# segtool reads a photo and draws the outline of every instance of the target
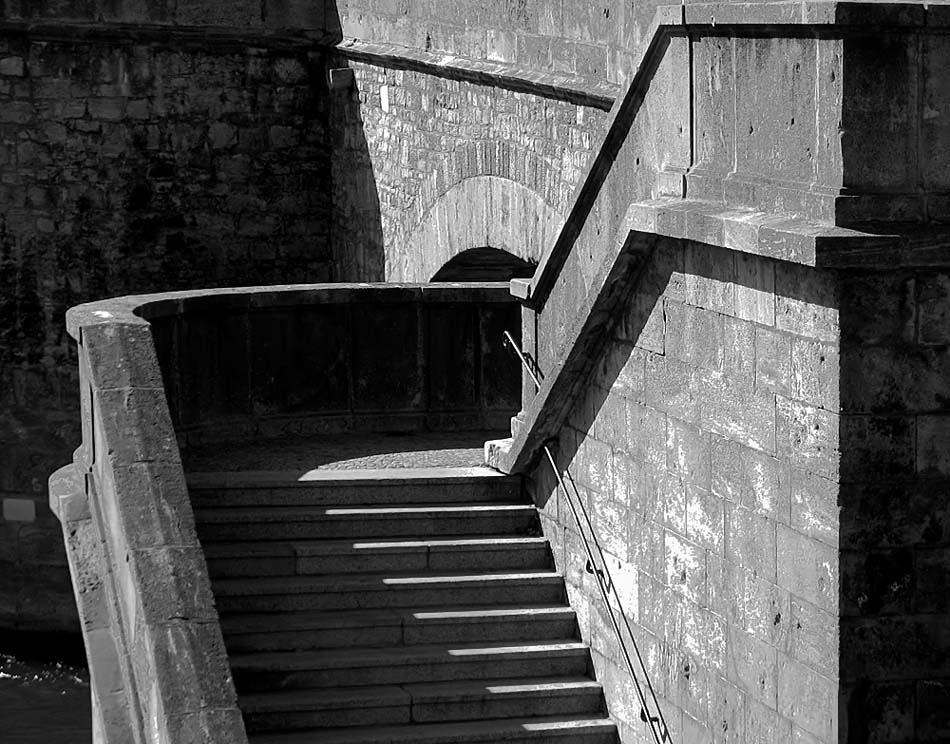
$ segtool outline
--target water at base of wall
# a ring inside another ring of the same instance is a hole
[[[80,638],[62,634],[53,635],[0,630],[0,740],[5,744],[90,744],[92,740],[89,680]]]

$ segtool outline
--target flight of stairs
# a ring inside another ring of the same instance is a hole
[[[615,744],[616,728],[605,714],[602,689],[591,677],[589,649],[577,639],[575,615],[566,603],[562,578],[553,569],[549,548],[540,534],[536,510],[521,497],[520,480],[481,469],[319,474],[301,482],[294,474],[268,473],[190,474],[189,485],[241,707],[251,744],[378,744],[500,742]]]

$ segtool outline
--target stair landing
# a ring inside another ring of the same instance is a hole
[[[186,472],[293,471],[302,475],[313,471],[339,471],[366,470],[466,468],[481,467],[484,462],[483,444],[487,441],[509,436],[505,431],[486,430],[482,431],[396,433],[392,434],[360,433],[285,437],[244,442],[189,447],[182,451]]]

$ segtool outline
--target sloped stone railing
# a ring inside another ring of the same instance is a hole
[[[78,344],[83,440],[71,463],[50,477],[50,506],[61,521],[91,673],[95,741],[99,744],[242,744],[246,739],[184,476],[178,441],[216,441],[243,436],[352,429],[403,430],[443,424],[450,428],[480,427],[511,415],[516,405],[517,369],[501,348],[501,329],[516,312],[504,284],[448,285],[314,285],[173,293],[108,300],[72,308],[67,317],[68,331]],[[508,388],[485,389],[482,370],[509,368]],[[327,394],[331,369],[362,370],[362,378],[344,374],[341,394]],[[324,369],[316,363],[322,358],[334,362]],[[322,343],[322,357],[309,345]],[[370,332],[376,323],[385,337]],[[287,357],[295,348],[309,351]]]
[[[941,219],[926,212],[928,196],[899,190],[871,179],[857,185],[848,183],[893,147],[886,138],[867,133],[865,150],[859,132],[844,131],[845,144],[829,145],[814,183],[801,183],[764,175],[743,174],[740,168],[695,151],[697,146],[658,141],[651,144],[661,153],[651,169],[645,140],[651,133],[642,121],[657,118],[692,139],[703,126],[715,129],[713,102],[702,101],[708,110],[693,110],[696,69],[712,58],[694,59],[688,47],[694,38],[764,40],[801,39],[805,29],[844,56],[846,48],[866,66],[870,59],[860,56],[860,40],[882,27],[898,29],[909,38],[942,35],[950,23],[946,6],[917,3],[868,3],[821,0],[799,3],[699,3],[659,6],[643,38],[629,82],[614,103],[604,138],[575,189],[570,212],[556,240],[547,248],[532,278],[511,280],[511,293],[522,302],[524,345],[548,378],[538,396],[527,378],[522,385],[522,413],[516,420],[514,441],[487,449],[491,464],[506,472],[520,472],[539,455],[541,442],[555,434],[559,418],[576,387],[564,387],[564,379],[584,380],[593,348],[576,347],[580,338],[603,332],[603,323],[589,318],[594,309],[601,322],[610,319],[611,307],[604,303],[625,247],[666,236],[809,266],[836,268],[936,264],[947,260],[942,229],[907,231],[908,222]],[[816,105],[821,126],[839,132],[848,100],[842,75],[831,75]],[[747,158],[766,175],[774,167],[765,154],[753,153]],[[772,138],[779,144],[790,138],[776,130]],[[909,111],[909,117],[924,116],[922,109]],[[888,96],[884,88],[875,90],[874,96]],[[940,203],[934,186],[933,205]]]

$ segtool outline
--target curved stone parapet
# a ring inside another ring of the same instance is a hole
[[[501,348],[501,333],[509,317],[516,324],[518,312],[503,283],[420,285],[307,285],[171,293],[119,298],[78,306],[67,313],[68,330],[79,346],[83,440],[71,463],[50,477],[50,504],[62,523],[93,681],[94,728],[96,744],[126,742],[165,744],[241,744],[246,738],[183,471],[178,442],[295,431],[337,431],[344,428],[482,427],[496,410],[501,418],[517,407],[517,370],[511,369],[509,389],[487,389],[481,370],[513,364]],[[324,398],[334,369],[344,369],[343,398]]]

